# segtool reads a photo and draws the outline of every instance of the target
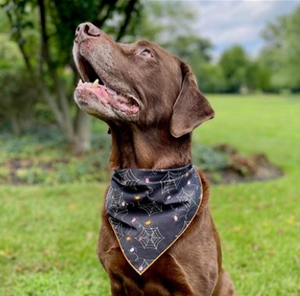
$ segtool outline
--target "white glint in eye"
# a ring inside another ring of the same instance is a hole
[[[139,55],[146,58],[153,58],[152,54],[151,54],[150,50],[146,49],[145,49],[141,51]]]

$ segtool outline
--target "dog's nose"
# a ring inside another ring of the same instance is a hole
[[[75,41],[80,41],[77,39],[82,39],[89,36],[92,37],[99,37],[101,33],[101,30],[91,23],[87,22],[85,23],[83,23],[78,26],[75,32]]]

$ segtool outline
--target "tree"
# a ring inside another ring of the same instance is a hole
[[[126,32],[134,30],[133,19],[138,19],[141,6],[138,0],[131,0],[127,1],[117,0],[108,1],[80,0],[72,1],[72,6],[68,0],[7,0],[1,5],[8,18],[13,40],[17,43],[25,65],[41,97],[49,106],[68,144],[75,153],[82,153],[90,149],[90,117],[79,110],[73,102],[72,95],[75,84],[78,80],[77,73],[71,57],[71,50],[76,27],[79,23],[89,20],[108,31],[120,40]]]
[[[140,12],[141,17],[140,18],[139,25],[136,29],[134,39],[133,36],[128,36],[128,41],[135,41],[136,38],[146,38],[162,45],[168,44],[174,40],[179,36],[197,36],[199,35],[193,26],[193,21],[196,21],[196,14],[193,5],[186,5],[186,3],[178,1],[175,6],[173,1],[148,1],[147,3]]]
[[[244,48],[238,45],[235,45],[223,52],[220,59],[219,63],[223,70],[224,75],[226,80],[226,92],[238,92],[243,85],[247,85],[247,76],[248,58]]]
[[[212,44],[209,40],[193,34],[191,31],[189,35],[180,36],[176,37],[169,41],[164,43],[163,46],[171,52],[188,61],[190,59],[193,57],[195,62],[195,58],[199,59],[199,62],[211,62],[211,56],[210,52],[212,48]]]
[[[225,91],[226,89],[226,82],[223,71],[219,64],[208,63],[198,63],[195,67],[195,63],[192,62],[193,68],[198,81],[199,87],[203,92],[210,93],[221,93]]]
[[[247,86],[250,91],[258,90],[265,91],[272,91],[271,76],[271,72],[270,70],[259,57],[255,60],[249,60],[246,75]]]
[[[300,5],[298,8],[288,15],[279,17],[274,21],[267,24],[262,33],[266,43],[261,54],[261,57],[272,73],[272,83],[279,88],[288,88],[300,91],[300,40],[299,36],[300,28]]]

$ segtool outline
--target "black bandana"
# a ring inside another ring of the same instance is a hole
[[[140,169],[121,169],[115,170],[106,198],[106,212],[111,226],[116,236],[123,254],[129,263],[140,275],[150,267],[180,236],[187,228],[197,212],[201,202],[202,196],[202,187],[200,179],[195,167],[191,164],[183,167],[174,169],[160,169],[156,170]]]

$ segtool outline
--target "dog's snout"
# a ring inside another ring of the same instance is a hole
[[[101,34],[101,30],[91,23],[87,22],[85,23],[83,23],[78,26],[75,32],[75,41],[79,42],[78,41],[86,37],[99,37]]]

